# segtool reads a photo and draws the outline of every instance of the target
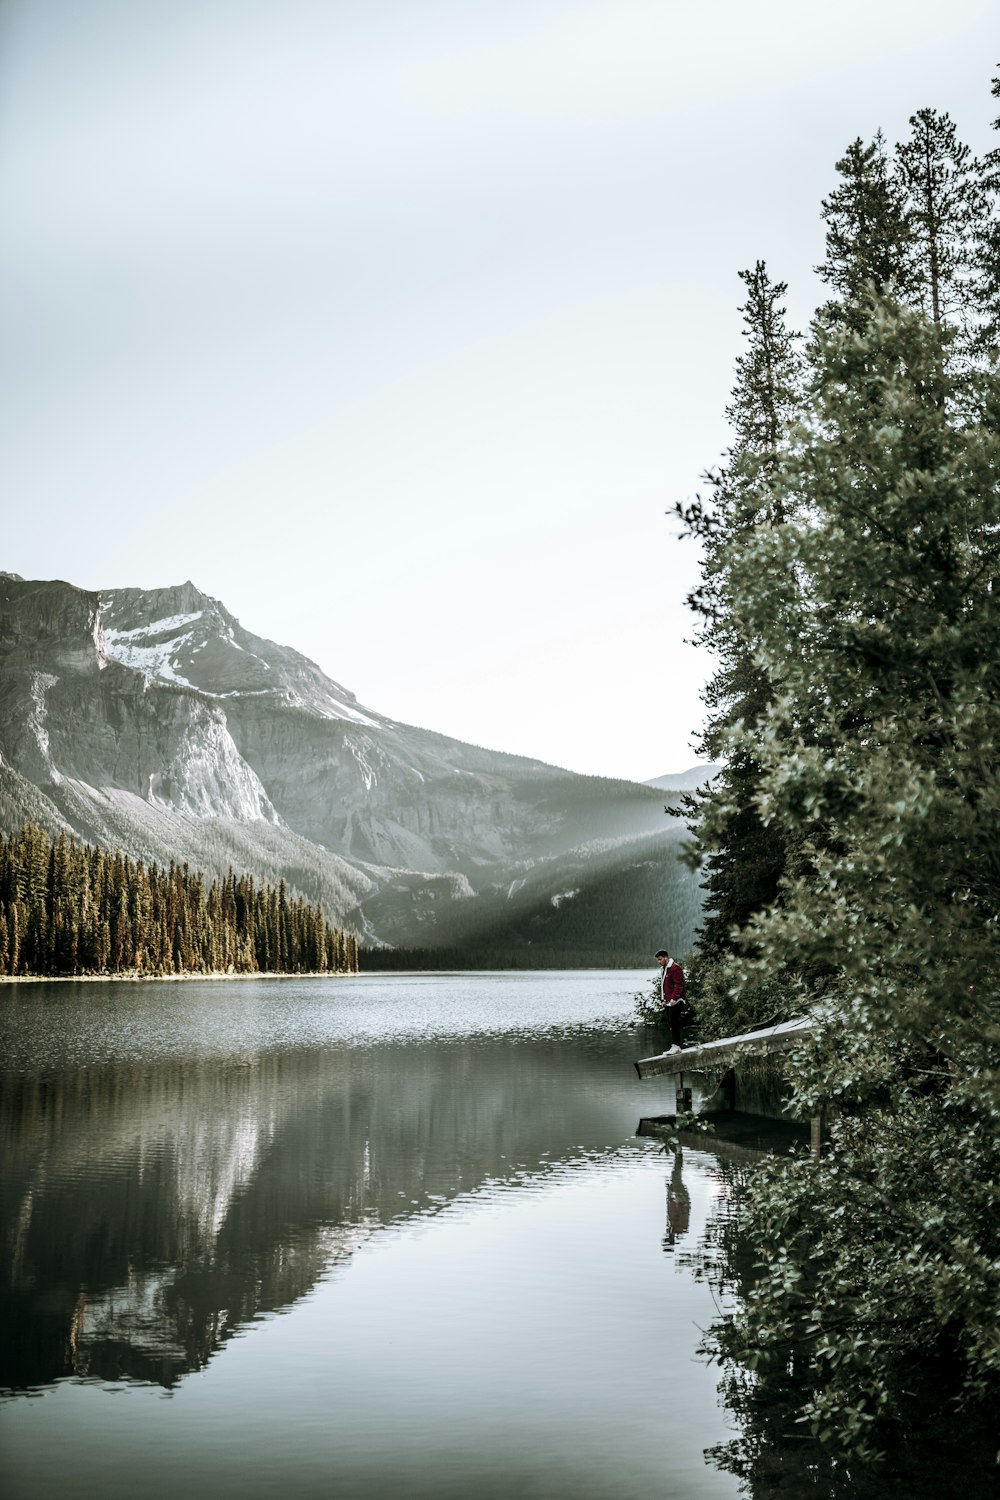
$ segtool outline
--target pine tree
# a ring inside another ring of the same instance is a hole
[[[739,723],[749,731],[710,788],[680,802],[706,856],[706,914],[696,950],[703,962],[728,950],[753,913],[776,898],[784,865],[784,850],[778,830],[765,826],[755,805],[760,769],[750,743],[752,730],[760,721],[772,694],[770,682],[757,657],[754,640],[742,627],[732,607],[731,572],[736,557],[755,535],[779,528],[786,519],[786,498],[774,484],[787,431],[800,401],[799,338],[787,329],[782,301],[788,286],[771,280],[763,261],[740,273],[748,294],[742,309],[747,348],[737,361],[737,378],[726,414],[734,436],[725,467],[713,480],[714,505],[710,508],[700,503],[680,513],[688,528],[703,539],[703,580],[690,601],[703,617],[701,640],[717,654],[720,664],[705,693],[709,716],[699,749],[711,761],[726,751],[728,730]],[[708,998],[703,976],[701,1002]]]
[[[249,875],[237,881],[232,872],[206,889],[204,875],[187,867],[147,868],[121,853],[80,846],[63,834],[53,842],[45,831],[28,823],[17,838],[0,837],[0,973],[29,974],[216,972],[284,968],[291,972],[345,971],[345,963],[328,963],[328,952],[341,952],[342,934],[328,926],[320,906],[313,907],[283,886],[256,891]]]
[[[12,977],[21,973],[21,944],[20,940],[21,926],[21,908],[16,896],[9,907],[9,972]]]
[[[979,275],[978,284],[978,307],[980,322],[976,342],[977,352],[981,360],[991,367],[1000,357],[1000,251],[1000,147],[996,147],[987,154],[983,164],[982,187],[987,208],[978,231],[977,255]],[[1000,100],[1000,76],[992,79],[992,96]],[[993,129],[1000,132],[1000,117],[993,120]]]
[[[896,148],[897,171],[906,199],[907,216],[911,231],[910,254],[912,286],[921,309],[936,326],[950,324],[971,336],[978,298],[977,277],[977,242],[989,208],[982,174],[968,147],[958,140],[955,124],[948,115],[925,108],[910,118],[911,136]]]
[[[730,580],[736,615],[754,636],[776,691],[749,747],[761,760],[760,807],[791,836],[807,840],[810,855],[777,903],[751,922],[758,953],[729,962],[728,983],[752,986],[761,971],[800,1008],[818,1005],[813,1040],[790,1067],[799,1110],[834,1117],[829,1150],[822,1162],[775,1166],[754,1188],[750,1226],[753,1244],[771,1258],[748,1308],[722,1333],[722,1352],[752,1362],[759,1383],[786,1381],[791,1352],[800,1360],[800,1417],[839,1451],[867,1456],[904,1447],[918,1415],[930,1411],[989,1432],[997,1394],[994,1267],[1000,1252],[993,1188],[999,1170],[991,1067],[1000,1034],[992,1003],[1000,978],[1000,779],[1000,610],[992,581],[1000,575],[1000,437],[996,424],[955,417],[961,373],[942,364],[939,324],[886,301],[874,307],[862,335],[834,330],[816,340],[815,416],[781,466],[778,481],[796,515],[774,538],[757,537],[735,560]],[[822,738],[802,734],[802,726],[822,725]]]
[[[782,840],[786,858],[779,896],[751,915],[742,941],[718,952],[712,982],[747,1011],[765,978],[791,1013],[813,1009],[813,1035],[788,1064],[798,1116],[825,1115],[831,1128],[821,1160],[776,1160],[755,1177],[742,1222],[762,1271],[742,1309],[715,1328],[716,1352],[774,1430],[812,1431],[842,1473],[858,1459],[900,1472],[925,1431],[934,1456],[976,1445],[993,1460],[1000,1371],[996,1350],[998,1226],[995,1057],[1000,1041],[994,998],[1000,983],[1000,382],[996,361],[1000,230],[986,212],[1000,188],[1000,157],[993,152],[981,173],[945,114],[917,113],[890,174],[882,147],[854,146],[840,165],[843,182],[827,202],[827,282],[836,296],[817,316],[810,345],[805,415],[768,473],[765,498],[782,524],[749,525],[737,541],[721,520],[702,526],[711,573],[699,604],[716,606],[728,640],[753,643],[753,662],[769,684],[756,716],[718,716],[727,699],[710,700],[718,753],[753,766],[753,807]],[[703,801],[701,830],[718,859],[731,845],[712,841],[736,803]],[[885,212],[861,218],[876,188]]]
[[[913,271],[910,255],[912,235],[903,188],[893,174],[881,131],[867,147],[858,137],[835,166],[842,180],[822,203],[821,214],[826,226],[826,257],[816,271],[831,289],[835,297],[821,308],[817,316],[823,324],[837,324],[857,330],[865,326],[869,302],[891,290],[904,297],[913,285]]]

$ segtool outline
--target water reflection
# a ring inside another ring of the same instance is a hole
[[[4,1493],[14,1499],[116,1500],[173,1500],[178,1492],[263,1500],[281,1488],[302,1497],[507,1500],[573,1495],[579,1500],[732,1500],[737,1481],[704,1464],[704,1449],[725,1435],[712,1373],[692,1358],[699,1331],[713,1316],[710,1290],[662,1255],[664,1197],[687,1203],[686,1242],[698,1241],[715,1187],[710,1157],[692,1150],[682,1162],[633,1137],[640,1113],[657,1099],[635,1079],[632,1062],[651,1048],[628,1024],[634,975],[394,976],[391,982],[49,988],[6,992],[0,1012],[0,1215],[0,1307]],[[674,1424],[666,1454],[663,1411]]]
[[[555,1040],[498,1040],[272,1052],[231,1062],[213,1058],[122,1063],[6,1076],[0,1098],[0,1133],[6,1165],[0,1190],[0,1211],[7,1229],[0,1252],[0,1313],[6,1333],[0,1354],[0,1382],[10,1392],[37,1388],[67,1375],[113,1380],[134,1379],[172,1387],[187,1372],[199,1369],[245,1323],[295,1302],[377,1230],[418,1213],[427,1214],[493,1180],[546,1171],[556,1161],[603,1149],[630,1134],[638,1110],[623,1067],[628,1038],[616,1048],[573,1047],[553,1069]]]
[[[679,1239],[683,1238],[687,1233],[690,1225],[691,1199],[683,1179],[683,1149],[678,1145],[674,1151],[673,1166],[667,1188],[667,1226],[663,1242],[664,1250],[670,1253]]]

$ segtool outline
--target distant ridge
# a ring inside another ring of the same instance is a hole
[[[691,791],[712,779],[722,769],[721,765],[710,763],[697,765],[684,772],[665,775],[646,781],[644,784],[650,787],[668,791]]]

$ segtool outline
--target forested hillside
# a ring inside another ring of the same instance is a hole
[[[232,873],[206,887],[205,877],[184,865],[161,868],[60,835],[54,840],[37,825],[28,824],[17,837],[0,836],[0,976],[118,974],[157,975],[225,972],[348,973],[357,971],[356,938],[329,926],[320,907],[289,896],[283,884],[257,886],[251,876]]]
[[[700,891],[684,866],[677,861],[675,838],[655,839],[645,859],[632,854],[595,875],[582,875],[578,887],[543,896],[530,886],[515,893],[484,920],[471,911],[468,930],[450,944],[420,949],[366,950],[363,955],[365,969],[641,967],[653,963],[653,955],[663,944],[684,953],[692,942],[700,911]]]

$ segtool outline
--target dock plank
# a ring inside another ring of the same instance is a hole
[[[726,1065],[737,1055],[764,1055],[783,1051],[811,1034],[813,1023],[811,1017],[803,1017],[764,1029],[680,1049],[637,1061],[634,1065],[640,1079],[692,1072],[711,1071]]]

